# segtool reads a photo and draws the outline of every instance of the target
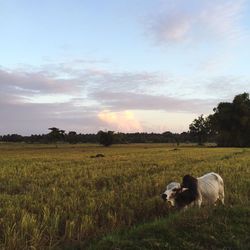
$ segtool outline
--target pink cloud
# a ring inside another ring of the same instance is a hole
[[[199,40],[204,39],[204,41],[221,39],[229,41],[234,41],[246,35],[247,29],[240,23],[245,10],[246,0],[232,1],[225,0],[213,1],[206,0],[202,1],[192,0],[188,1],[176,0],[171,0],[166,2],[166,5],[160,4],[159,8],[155,10],[153,17],[149,18],[148,32],[158,43],[165,44],[180,42]]]

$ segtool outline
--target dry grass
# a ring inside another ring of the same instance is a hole
[[[44,145],[0,144],[0,246],[5,249],[54,249],[66,246],[83,248],[90,240],[101,235],[119,230],[151,219],[163,217],[169,212],[159,196],[168,182],[175,180],[181,182],[181,177],[187,173],[199,176],[207,172],[214,171],[220,174],[224,178],[226,190],[226,206],[249,206],[250,162],[250,153],[249,149],[229,148],[211,148],[181,147],[177,151],[165,144],[118,145],[108,148],[92,145],[59,145],[59,147]],[[105,157],[96,158],[91,156],[102,153]]]

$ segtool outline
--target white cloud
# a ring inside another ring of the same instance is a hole
[[[80,79],[64,79],[53,76],[54,77],[50,76],[49,72],[39,71],[34,71],[30,72],[26,70],[22,71],[14,70],[0,70],[0,92],[2,91],[4,92],[20,94],[20,95],[27,96],[53,94],[64,94],[64,93],[76,95],[79,91],[79,86],[81,82]]]

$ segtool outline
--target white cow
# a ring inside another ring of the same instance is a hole
[[[195,178],[189,175],[185,175],[182,182],[181,187],[175,194],[175,204],[179,207],[185,207],[191,205],[198,205],[199,207],[203,204],[211,205],[215,205],[217,201],[221,201],[224,206],[224,184],[223,180],[219,174],[212,172],[199,177]]]

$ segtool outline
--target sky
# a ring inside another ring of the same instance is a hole
[[[26,135],[42,133],[48,133],[48,128],[55,127],[69,131],[75,131],[83,133],[95,133],[101,130],[112,130],[118,132],[162,132],[167,131],[178,132],[187,131],[190,123],[198,116],[211,114],[219,102],[231,101],[235,95],[245,92],[250,92],[250,0],[102,0],[45,0],[41,1],[21,0],[0,0],[0,134],[15,133]]]

